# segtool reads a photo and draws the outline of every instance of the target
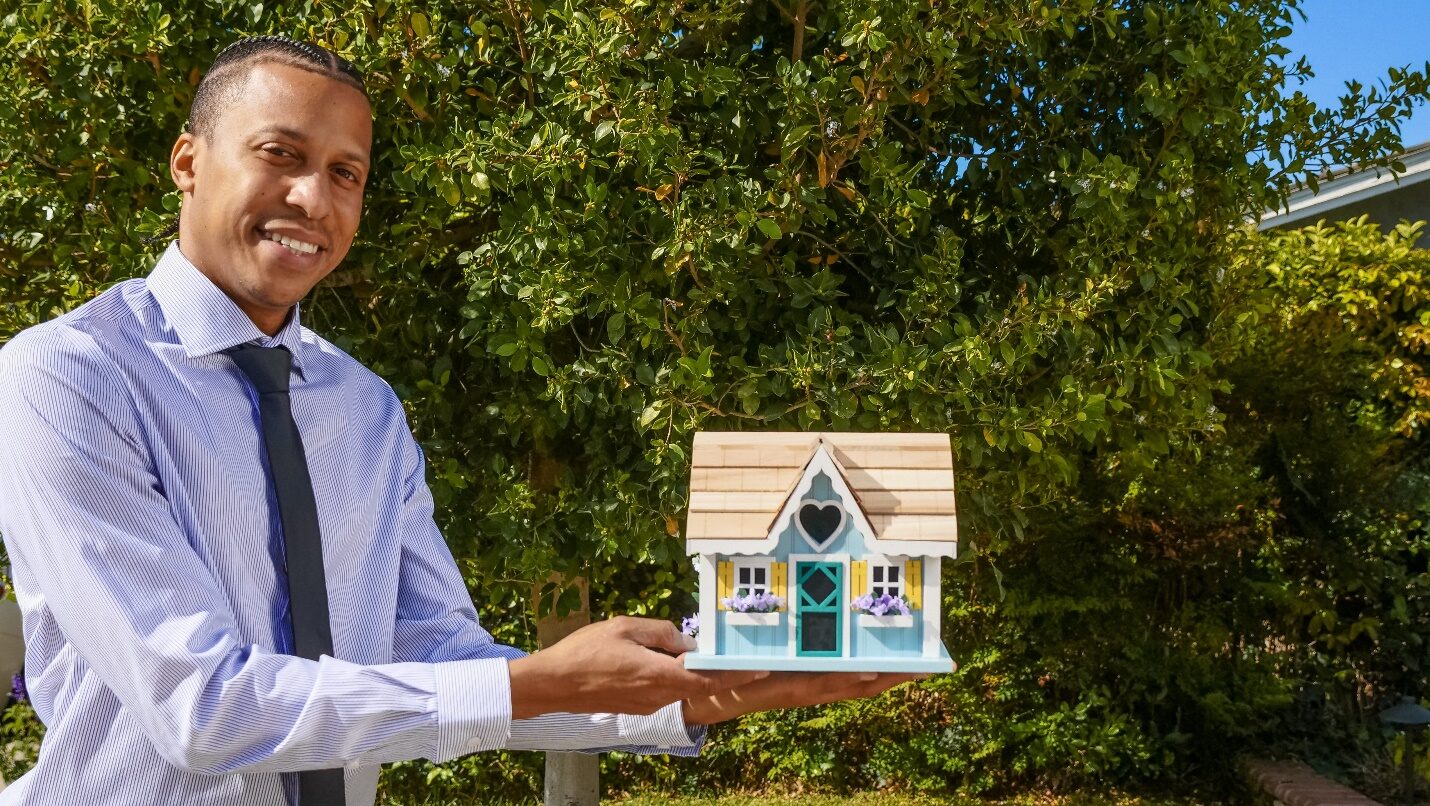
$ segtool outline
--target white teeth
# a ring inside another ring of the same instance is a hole
[[[264,237],[269,240],[279,243],[291,250],[301,254],[312,254],[317,252],[319,248],[318,245],[304,242],[285,236],[270,232],[264,232]]]

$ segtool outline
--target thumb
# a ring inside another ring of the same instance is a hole
[[[697,642],[692,638],[684,634],[670,622],[656,619],[634,618],[628,620],[629,628],[626,636],[636,643],[648,648],[676,655],[697,649]]]

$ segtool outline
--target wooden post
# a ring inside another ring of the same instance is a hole
[[[3,586],[0,586],[0,684],[9,685],[12,676],[23,669],[25,650],[22,628],[21,610],[16,602],[8,598],[3,598]],[[0,688],[0,697],[6,689]]]
[[[538,642],[542,648],[549,647],[576,630],[590,623],[588,582],[582,577],[575,578],[568,585],[562,575],[553,573],[544,584],[533,585],[532,601],[536,616]],[[597,806],[599,802],[599,754],[564,752],[546,752],[543,799],[545,806]],[[580,591],[580,607],[564,616],[558,615],[557,602],[563,592],[573,586]],[[554,583],[554,589],[543,602],[542,588]]]
[[[22,620],[20,608],[14,600],[4,597],[4,587],[0,585],[0,697],[3,697],[3,685],[9,684],[14,674],[23,671],[25,648],[22,629]],[[7,784],[4,778],[0,775],[0,791],[4,790]]]

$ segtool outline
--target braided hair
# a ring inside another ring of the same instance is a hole
[[[220,52],[198,85],[184,129],[200,138],[210,136],[222,111],[243,88],[250,69],[260,64],[277,63],[312,72],[344,83],[366,94],[364,76],[352,63],[321,46],[279,35],[261,35],[237,40]],[[169,239],[179,230],[178,217],[160,232],[142,240],[146,245]]]

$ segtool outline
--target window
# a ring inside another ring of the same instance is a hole
[[[752,564],[737,564],[736,568],[735,589],[735,596],[751,596],[770,593],[769,565],[766,563]]]
[[[870,592],[876,599],[886,593],[892,597],[902,596],[904,591],[903,570],[902,564],[891,564],[887,565],[870,563]]]

